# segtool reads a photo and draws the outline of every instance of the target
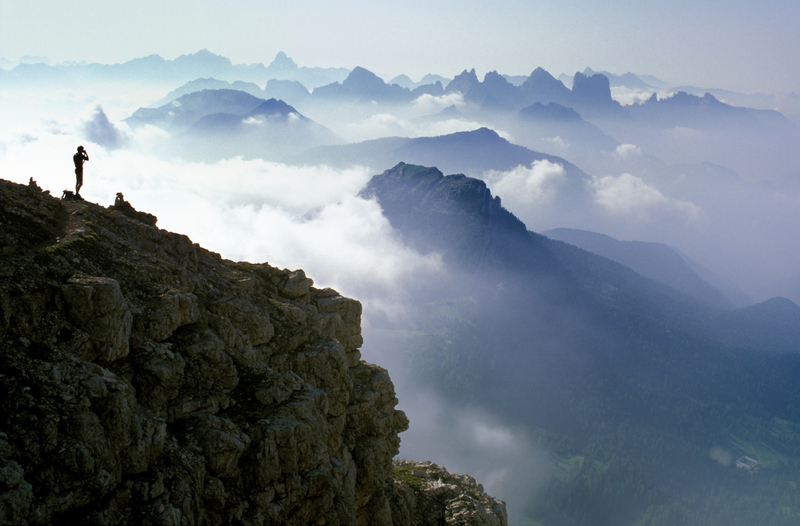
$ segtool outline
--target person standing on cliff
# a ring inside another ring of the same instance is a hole
[[[76,197],[79,197],[79,191],[83,184],[83,163],[89,160],[89,157],[83,146],[78,146],[77,151],[73,156],[74,166],[75,164],[76,184]]]

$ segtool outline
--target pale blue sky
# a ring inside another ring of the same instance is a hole
[[[387,79],[403,72],[417,80],[427,72],[450,76],[474,67],[480,76],[493,69],[506,74],[528,74],[539,65],[556,75],[586,68],[656,75],[675,84],[777,92],[800,91],[800,72],[797,56],[800,45],[800,2],[759,0],[662,0],[550,1],[408,0],[404,2],[308,0],[303,1],[207,0],[91,0],[66,2],[62,0],[0,0],[0,57],[15,60],[24,55],[45,56],[55,62],[77,60],[106,63],[121,62],[155,53],[169,59],[205,48],[239,63],[270,62],[278,51],[284,51],[302,66],[366,67]]]

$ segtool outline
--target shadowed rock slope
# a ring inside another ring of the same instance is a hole
[[[392,465],[408,418],[395,408],[397,401],[388,372],[359,358],[361,304],[330,289],[315,289],[302,270],[281,270],[265,264],[233,263],[194,244],[185,236],[163,231],[119,210],[81,201],[55,199],[32,182],[27,187],[0,180],[0,422],[0,523],[192,524],[385,525],[423,524],[418,517],[441,517],[448,524],[506,525],[505,504],[488,496],[470,477],[443,475],[426,479],[430,465]],[[417,477],[402,476],[415,468]]]

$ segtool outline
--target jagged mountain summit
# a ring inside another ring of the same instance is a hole
[[[592,76],[599,73],[608,78],[609,82],[612,87],[624,87],[630,89],[636,89],[643,90],[652,89],[656,87],[668,87],[666,83],[656,77],[646,75],[642,76],[637,75],[630,72],[620,75],[614,74],[607,71],[596,71],[588,67],[582,72],[585,76]]]
[[[317,289],[302,270],[281,270],[265,264],[233,263],[192,243],[186,236],[163,231],[123,201],[107,208],[80,200],[58,200],[32,182],[27,187],[0,180],[0,388],[4,402],[0,411],[0,520],[5,523],[158,524],[272,524],[411,525],[420,520],[465,520],[468,524],[507,525],[504,503],[487,495],[472,477],[451,474],[431,462],[392,464],[399,447],[399,433],[408,427],[386,370],[361,360],[361,304],[330,289]]]
[[[612,99],[608,79],[600,74],[588,76],[578,72],[575,76],[572,89],[568,88],[560,81],[541,68],[536,68],[520,86],[515,86],[495,71],[486,74],[483,81],[479,80],[474,69],[469,71],[465,70],[447,85],[445,93],[461,93],[467,100],[480,106],[511,111],[515,111],[538,102],[545,104],[553,102],[565,106],[577,109],[581,112],[609,114],[617,113],[621,105]]]

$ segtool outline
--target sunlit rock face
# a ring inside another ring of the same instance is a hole
[[[330,289],[317,289],[303,271],[280,270],[265,264],[233,263],[192,243],[187,237],[165,231],[115,210],[79,200],[57,200],[32,183],[27,187],[0,181],[0,344],[2,407],[0,411],[0,522],[12,524],[62,522],[117,524],[415,524],[410,518],[419,515],[410,496],[396,506],[393,458],[399,451],[399,434],[409,426],[405,414],[397,409],[394,387],[386,370],[361,360],[361,304]],[[488,505],[468,506],[479,494],[472,485],[457,508],[458,485],[451,483],[424,502],[452,524],[505,524],[505,504],[481,495]]]

